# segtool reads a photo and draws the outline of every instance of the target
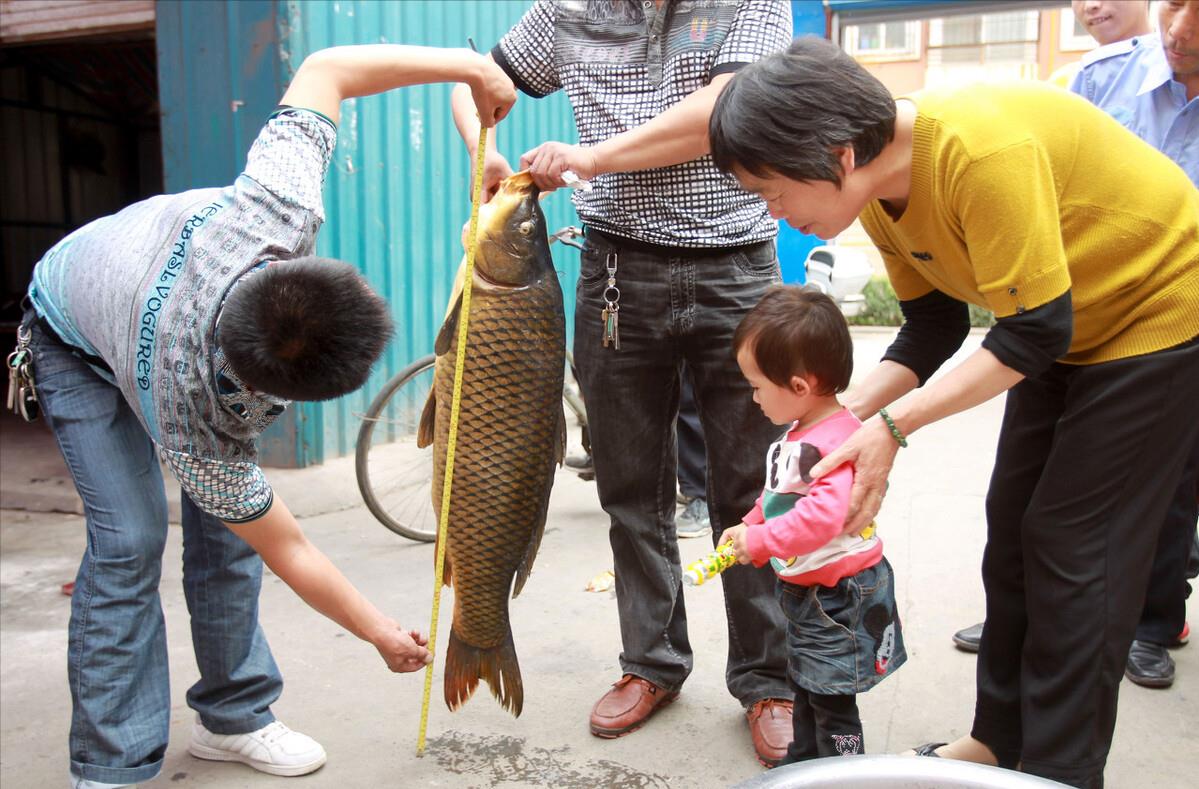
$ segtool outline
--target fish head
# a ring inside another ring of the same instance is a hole
[[[526,170],[505,178],[492,200],[480,208],[475,266],[478,274],[487,283],[502,287],[525,287],[534,284],[553,271],[552,260],[548,247],[546,220],[539,204],[539,190]]]

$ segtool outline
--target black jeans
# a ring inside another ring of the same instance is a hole
[[[708,451],[708,501],[715,543],[724,528],[741,522],[763,487],[766,449],[781,430],[764,418],[738,368],[731,347],[732,334],[743,316],[780,277],[773,242],[737,251],[681,257],[660,255],[626,247],[611,237],[588,233],[577,288],[574,355],[587,408],[600,503],[609,516],[623,652],[620,657],[622,671],[640,676],[671,691],[679,689],[693,668],[693,656],[688,636],[679,553],[674,525],[676,464],[675,422],[679,406],[680,366],[685,359],[693,380],[695,397]],[[765,698],[789,698],[784,617],[773,595],[774,575],[769,567],[737,566],[723,573],[729,649],[725,679],[730,692],[746,706]],[[616,254],[620,349],[602,346],[601,310],[608,275],[605,265],[609,255]]]
[[[681,386],[679,414],[676,424],[678,452],[678,482],[680,491],[685,497],[706,499],[707,475],[706,452],[702,427],[695,402],[694,391],[690,373],[684,365],[680,381]]]
[[[786,756],[780,762],[780,766],[822,757],[859,755],[865,753],[862,725],[855,694],[831,695],[812,693],[796,685],[793,710],[793,740],[788,747]]]
[[[1155,553],[1144,605],[1135,636],[1138,640],[1164,645],[1174,644],[1186,623],[1186,600],[1192,590],[1187,582],[1189,561],[1196,542],[1196,523],[1199,510],[1199,494],[1196,490],[1196,479],[1199,474],[1199,441],[1192,448],[1183,471],[1182,478],[1172,497]]]
[[[977,701],[972,735],[990,747],[1005,766],[1020,761],[1025,771],[1081,787],[1101,787],[1116,716],[1119,685],[1142,606],[1159,529],[1199,429],[1193,406],[1199,399],[1199,339],[1173,348],[1123,360],[1084,366],[1056,364],[1042,376],[1021,382],[1008,393],[995,467],[987,497],[988,541],[982,562],[987,614],[977,664]]]

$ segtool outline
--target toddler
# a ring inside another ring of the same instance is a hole
[[[831,298],[814,290],[781,285],[769,291],[740,324],[733,339],[737,361],[764,414],[777,425],[789,425],[785,433],[768,449],[764,491],[741,524],[725,530],[721,542],[731,542],[741,564],[770,562],[778,577],[776,593],[788,622],[789,679],[794,688],[793,740],[781,765],[824,756],[864,754],[863,731],[855,697],[894,672],[906,659],[890,567],[872,525],[856,537],[843,532],[854,471],[847,464],[814,481],[808,470],[858,429],[860,422],[836,397],[847,388],[852,371],[852,346],[846,321]]]

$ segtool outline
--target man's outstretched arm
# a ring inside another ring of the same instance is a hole
[[[490,59],[471,50],[384,44],[332,47],[314,52],[305,59],[281,100],[281,104],[314,110],[337,122],[341,100],[371,95],[406,86],[439,82],[461,82],[469,85],[480,118],[485,125],[492,126],[506,115],[515,101],[515,87],[505,73]]]
[[[296,520],[281,500],[277,496],[263,516],[250,521],[233,523],[226,522],[226,526],[243,539],[261,556],[265,564],[309,605],[354,635],[374,646],[393,672],[409,672],[418,670],[431,660],[425,637],[419,631],[402,628],[397,621],[384,614],[365,598],[316,546],[307,539]]]

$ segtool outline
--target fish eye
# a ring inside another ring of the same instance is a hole
[[[518,229],[521,235],[528,236],[533,232],[534,226],[533,221],[524,221],[519,224]]]

